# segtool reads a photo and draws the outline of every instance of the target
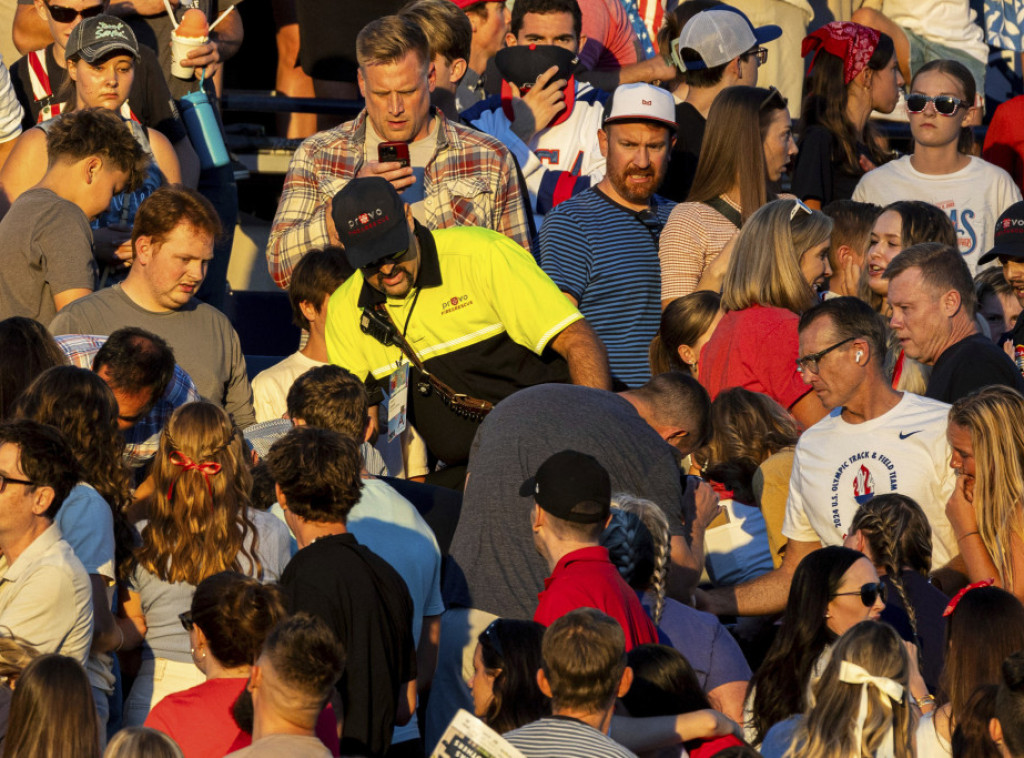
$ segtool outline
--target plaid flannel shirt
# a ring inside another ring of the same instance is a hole
[[[139,467],[154,457],[158,448],[160,433],[176,408],[187,403],[201,400],[200,396],[190,376],[180,366],[175,365],[174,374],[165,392],[150,411],[131,428],[123,432],[126,442],[123,459],[132,468]],[[109,337],[101,335],[62,335],[54,338],[74,366],[91,370],[96,354]]]
[[[530,250],[529,222],[514,160],[506,147],[490,136],[450,121],[435,109],[437,146],[434,157],[425,169],[424,184],[426,227],[433,230],[458,226],[481,226],[500,232]],[[269,238],[267,253],[269,270],[279,287],[287,288],[295,265],[307,251],[330,245],[326,212],[328,201],[356,175],[363,163],[366,126],[366,110],[352,121],[312,136],[302,143],[292,158]]]

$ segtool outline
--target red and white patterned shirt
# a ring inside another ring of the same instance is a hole
[[[433,159],[426,167],[424,178],[425,226],[431,230],[462,226],[480,226],[500,232],[530,251],[531,245],[527,212],[514,160],[508,150],[495,138],[450,121],[435,109],[437,144]],[[303,141],[291,161],[269,239],[267,254],[269,270],[278,286],[287,289],[293,267],[307,251],[328,246],[327,205],[334,195],[354,177],[362,166],[366,133],[366,110],[352,121],[319,133]]]

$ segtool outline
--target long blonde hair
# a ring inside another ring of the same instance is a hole
[[[829,240],[832,228],[832,219],[817,211],[805,212],[793,199],[780,199],[768,203],[757,210],[745,223],[736,242],[723,282],[722,306],[727,311],[736,311],[756,305],[784,308],[798,314],[807,310],[818,301],[815,293],[802,274],[799,261],[806,251]]]
[[[895,758],[914,758],[913,740],[918,716],[911,707],[909,683],[910,667],[909,657],[901,639],[889,625],[875,621],[863,621],[848,630],[837,642],[821,677],[811,686],[810,707],[784,758],[873,758],[891,728]],[[903,688],[901,700],[895,701],[876,687],[860,683],[849,683],[839,678],[843,662],[855,664],[875,677],[890,679]],[[858,712],[864,687],[867,692],[867,708],[861,735],[861,744],[855,744],[858,733]]]
[[[1004,386],[990,386],[956,401],[949,412],[949,422],[967,429],[970,433],[976,469],[973,503],[980,535],[998,571],[1003,587],[1013,587],[1012,535],[1024,540],[1024,516],[1021,511],[1024,500],[1024,397],[1014,390]]]
[[[258,539],[255,527],[248,514],[251,477],[244,459],[244,448],[241,435],[221,408],[208,402],[197,402],[178,407],[163,431],[152,471],[155,491],[148,504],[148,523],[142,530],[142,544],[133,555],[139,565],[165,582],[186,582],[193,585],[218,572],[230,570],[261,578],[262,568],[257,556]]]

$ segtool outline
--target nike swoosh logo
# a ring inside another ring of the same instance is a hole
[[[899,432],[899,440],[904,440],[915,434],[919,433],[924,430],[917,430],[909,432]]]

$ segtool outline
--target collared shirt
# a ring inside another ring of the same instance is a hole
[[[53,523],[43,532],[10,565],[7,556],[0,556],[0,626],[43,653],[60,653],[85,664],[91,647],[93,630],[92,587],[86,570],[62,536],[59,526]]]
[[[175,365],[174,374],[164,393],[151,410],[131,428],[123,432],[126,442],[123,458],[128,465],[133,468],[140,466],[154,457],[158,448],[160,434],[175,409],[187,403],[201,400],[200,396],[190,376],[180,366]],[[100,335],[62,335],[54,338],[72,364],[78,367],[91,370],[96,354],[109,337]]]
[[[532,620],[547,626],[567,613],[582,607],[595,608],[615,619],[623,628],[627,652],[637,645],[658,642],[657,630],[645,611],[636,592],[625,582],[612,562],[605,547],[593,546],[571,551],[559,560],[550,576],[545,581],[545,588],[538,596],[539,604]]]
[[[529,250],[531,244],[525,198],[522,194],[514,161],[508,150],[496,139],[450,121],[435,109],[437,144],[433,160],[426,166],[423,189],[427,228],[438,229],[461,226],[480,226],[500,232]],[[327,204],[354,177],[362,166],[366,133],[366,113],[365,109],[356,119],[306,139],[294,154],[284,182],[284,188],[270,234],[267,252],[269,270],[278,286],[287,288],[295,265],[307,251],[328,246]]]
[[[384,303],[391,320],[401,328],[427,370],[457,391],[495,403],[525,386],[570,379],[565,362],[546,348],[567,326],[583,318],[525,250],[502,235],[483,228],[463,227],[431,232],[416,224],[421,260],[415,288],[402,298],[388,298],[367,284],[358,271],[331,296],[328,307],[326,342],[331,363],[343,366],[374,389],[388,379],[404,359],[397,345],[386,346],[360,330],[361,309]],[[434,455],[450,464],[464,461],[478,425],[447,409],[436,391],[424,394],[416,389],[423,377],[415,368],[410,375],[409,419]]]

